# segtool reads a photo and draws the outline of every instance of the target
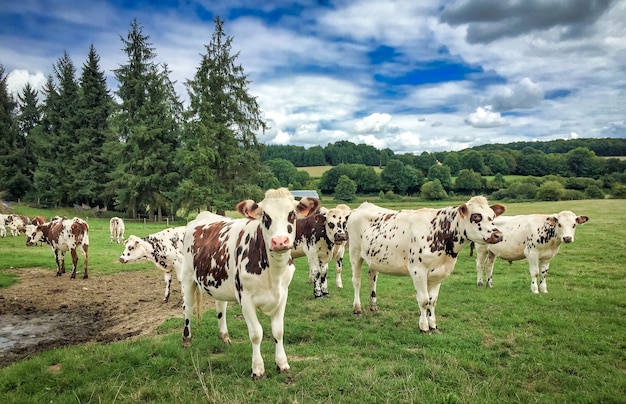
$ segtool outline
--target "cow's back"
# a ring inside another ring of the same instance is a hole
[[[546,215],[533,214],[528,215],[506,216],[499,216],[493,221],[503,234],[503,240],[498,243],[483,246],[477,245],[478,249],[491,251],[494,255],[508,261],[513,261],[520,260],[525,258],[525,250],[535,234],[538,234],[544,224]]]

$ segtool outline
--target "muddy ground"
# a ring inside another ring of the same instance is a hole
[[[154,334],[157,327],[172,316],[182,318],[182,300],[179,283],[173,278],[169,302],[163,304],[164,286],[162,272],[155,268],[154,273],[135,271],[103,276],[93,276],[83,281],[81,271],[76,279],[69,279],[69,272],[60,277],[55,276],[55,270],[39,268],[10,270],[19,276],[20,282],[8,288],[0,288],[0,367],[28,358],[39,352],[53,348],[89,342],[107,343],[134,337]],[[203,310],[213,305],[209,299],[203,299]]]

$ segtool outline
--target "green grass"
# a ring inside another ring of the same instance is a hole
[[[306,258],[296,259],[297,273],[290,287],[285,322],[285,347],[292,370],[287,375],[277,374],[273,361],[274,349],[267,316],[259,315],[264,328],[262,350],[268,377],[256,383],[250,379],[251,347],[239,306],[230,304],[228,319],[232,346],[224,346],[218,338],[214,312],[206,312],[200,326],[194,325],[194,347],[187,349],[181,347],[182,315],[160,325],[160,335],[103,345],[88,344],[49,351],[0,370],[0,395],[3,403],[42,402],[111,402],[320,403],[469,403],[536,402],[547,403],[626,402],[626,292],[626,205],[623,200],[581,201],[507,204],[509,214],[570,210],[590,217],[589,222],[577,228],[575,244],[563,246],[551,265],[548,281],[549,294],[532,295],[526,262],[496,262],[493,289],[477,288],[474,261],[467,248],[460,254],[454,273],[442,283],[437,310],[440,335],[420,334],[417,324],[419,313],[409,277],[380,276],[378,284],[379,312],[353,316],[351,274],[346,254],[343,290],[334,287],[334,268],[329,271],[330,298],[315,301],[307,276]],[[122,247],[108,243],[108,226],[90,219],[94,277],[120,270],[121,266],[110,263]],[[27,254],[9,238],[0,241],[0,265],[51,267],[55,264],[48,248],[30,247]],[[156,224],[128,224],[127,233],[148,234]],[[367,292],[362,290],[361,300],[367,305]]]

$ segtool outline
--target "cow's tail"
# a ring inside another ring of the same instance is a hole
[[[470,252],[469,256],[472,257],[473,255],[473,253],[475,248],[475,244],[472,240],[470,243]]]
[[[202,301],[202,294],[200,289],[196,282],[194,282],[194,292],[193,290],[194,295],[195,305],[194,309],[196,314],[198,324],[200,324],[201,319]]]

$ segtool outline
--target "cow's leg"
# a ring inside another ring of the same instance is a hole
[[[257,316],[256,309],[250,298],[242,298],[241,307],[242,305],[242,313],[245,319],[248,328],[249,336],[252,346],[252,377],[254,380],[258,380],[264,377],[265,373],[264,364],[261,352],[261,343],[263,335],[263,330]]]
[[[418,325],[421,333],[428,333],[430,330],[428,319],[428,310],[430,301],[429,300],[427,278],[426,272],[420,268],[409,268],[409,273],[412,279],[416,293],[416,298],[420,311],[420,315]]]
[[[83,245],[81,248],[81,252],[83,257],[84,263],[84,274],[83,279],[88,279],[88,245]]]
[[[226,344],[231,345],[232,343],[229,337],[226,318],[227,304],[229,303],[226,301],[222,301],[216,300],[215,302],[218,321],[219,338]]]
[[[438,283],[433,285],[429,285],[429,306],[427,310],[427,317],[430,331],[436,333],[440,332],[437,326],[435,310],[437,302],[438,296],[439,291],[441,283]]]
[[[326,263],[319,262],[320,274],[320,284],[322,296],[327,296],[329,295],[327,279],[327,274],[329,265],[330,264]]]
[[[353,314],[361,314],[362,312],[360,297],[362,266],[363,260],[359,255],[350,253],[350,259],[352,271],[352,282],[354,291],[353,310]]]
[[[537,279],[539,274],[539,260],[537,255],[532,253],[528,253],[526,254],[529,264],[529,271],[531,278],[531,292],[537,294],[535,293],[539,293],[538,283]]]
[[[541,273],[541,277],[539,283],[539,292],[543,293],[547,293],[547,280],[546,278],[548,274],[549,266],[549,262],[545,261],[540,261]]]
[[[196,304],[200,304],[199,293],[201,293],[200,289],[195,281],[192,277],[183,277],[183,281],[181,283],[181,287],[183,291],[183,312],[184,316],[183,343],[183,347],[190,347],[192,343],[191,324],[191,319],[195,309],[198,314],[198,321],[200,316],[199,314],[200,310],[199,306],[196,310]],[[197,297],[199,301],[196,301]]]
[[[336,263],[336,284],[337,288],[343,288],[341,273],[342,271],[342,258],[340,257],[335,261]]]
[[[286,293],[284,297],[278,305],[276,309],[271,316],[271,328],[275,343],[275,361],[278,371],[281,373],[287,372],[290,368],[284,348],[283,338],[284,336],[284,316],[287,298]]]
[[[374,270],[370,267],[368,271],[369,284],[370,288],[370,310],[376,312],[374,311],[378,311],[376,291],[378,271]]]
[[[322,274],[321,275],[320,263],[316,253],[314,256],[307,256],[309,266],[313,279],[313,290],[315,298],[322,298],[321,280]]]
[[[56,275],[59,276],[60,276],[65,272],[64,269],[64,265],[62,269],[61,262],[62,262],[61,259],[59,250],[54,249],[55,259],[57,266],[57,271]]]
[[[496,257],[496,256],[493,252],[489,251],[488,251],[486,255],[485,263],[486,269],[487,287],[492,288],[493,286],[493,271],[495,263]]]
[[[72,279],[76,278],[76,269],[78,261],[78,256],[76,250],[77,249],[70,249],[70,252],[72,260],[72,271],[70,277]]]
[[[165,287],[164,298],[163,303],[164,303],[168,302],[171,290],[171,286],[172,276],[171,271],[164,271],[164,279]]]

